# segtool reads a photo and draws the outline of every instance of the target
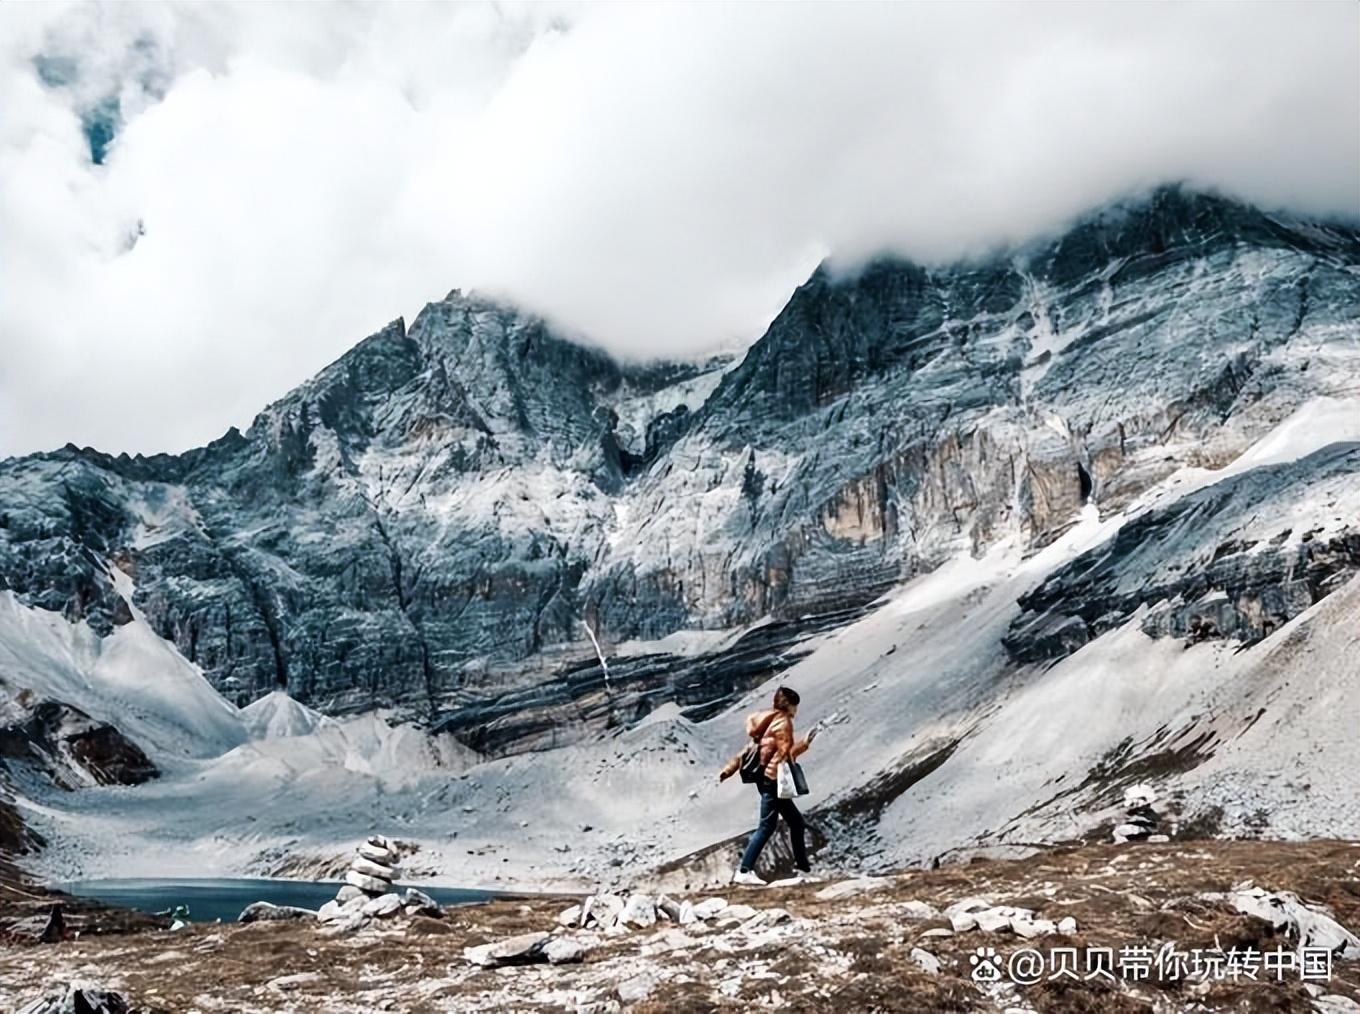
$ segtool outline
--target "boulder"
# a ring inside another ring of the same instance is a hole
[[[388,893],[369,900],[363,904],[361,911],[364,916],[372,918],[386,918],[394,915],[403,908],[402,897],[395,893]]]
[[[661,915],[663,915],[673,923],[678,924],[680,915],[681,903],[665,895],[663,895],[657,899],[656,906],[657,912]]]
[[[342,905],[356,898],[367,897],[361,889],[346,882],[338,891],[335,900]]]
[[[656,906],[650,895],[638,894],[629,897],[618,917],[618,921],[624,925],[642,929],[649,928],[656,923]]]
[[[588,925],[591,919],[600,929],[607,930],[614,925],[625,904],[625,900],[617,895],[605,893],[590,896],[583,905],[582,925]]]
[[[581,915],[582,917],[583,908],[581,904],[575,904],[566,909],[562,910],[558,915],[556,920],[559,925],[570,928],[579,927],[582,923]]]
[[[559,964],[576,963],[582,961],[585,954],[585,948],[579,941],[566,937],[555,937],[550,939],[543,945],[542,954],[550,964]]]
[[[1328,913],[1305,904],[1295,895],[1289,892],[1270,893],[1257,886],[1223,895],[1203,895],[1204,899],[1226,901],[1239,912],[1262,919],[1278,929],[1283,928],[1296,940],[1301,948],[1324,948],[1340,958],[1352,960],[1360,958],[1360,939],[1340,924]]]
[[[1059,934],[1067,936],[1073,935],[1077,932],[1078,926],[1077,922],[1074,917],[1068,916],[1059,920],[1056,927]]]
[[[407,888],[402,897],[402,902],[407,915],[421,914],[436,917],[443,915],[443,909],[432,897],[414,888]]]
[[[350,869],[345,876],[346,883],[355,887],[369,895],[380,895],[388,892],[392,886],[390,882],[363,874]]]
[[[987,898],[972,896],[947,906],[943,911],[946,918],[952,917],[955,913],[971,913],[994,907],[992,902]]]
[[[790,921],[792,917],[788,911],[782,908],[772,908],[758,911],[742,924],[744,930],[752,930],[780,924]]]
[[[948,915],[953,933],[960,933],[969,931],[978,927],[978,920],[973,914],[965,912],[957,912]]]
[[[355,910],[348,913],[340,919],[330,921],[323,926],[322,933],[326,935],[341,935],[354,932],[368,925],[372,920],[362,912],[360,905]]]
[[[917,947],[912,949],[910,956],[913,962],[930,974],[938,974],[941,967],[940,959],[924,949]]]
[[[129,1014],[131,1007],[121,994],[83,982],[71,982],[57,992],[48,994],[19,1009],[19,1014]]]
[[[729,905],[725,898],[718,897],[710,897],[691,907],[694,915],[697,919],[706,921],[715,917]]]
[[[680,904],[678,914],[675,921],[680,925],[691,925],[698,921],[694,910],[694,906],[688,901],[682,901]]]
[[[327,923],[331,923],[363,916],[363,909],[370,899],[362,894],[343,903],[337,900],[326,903],[317,913],[318,920]]]
[[[490,968],[508,965],[533,963],[543,958],[542,951],[549,939],[548,933],[528,933],[479,946],[464,948],[464,957],[469,963],[482,967]]]
[[[1010,921],[1010,929],[1018,936],[1028,939],[1052,934],[1057,932],[1057,926],[1053,921],[1042,919],[1034,919],[1023,917],[1012,917]]]
[[[250,923],[260,921],[275,921],[301,919],[316,919],[318,915],[317,911],[291,906],[279,906],[266,902],[261,901],[253,903],[245,908],[237,919],[239,923]]]
[[[997,932],[1011,927],[1012,917],[1011,911],[1004,907],[997,907],[990,909],[985,909],[975,913],[971,913],[977,924],[977,928],[984,932],[991,933]]]

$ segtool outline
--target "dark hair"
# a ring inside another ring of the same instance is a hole
[[[789,687],[781,686],[775,691],[774,700],[775,707],[798,706],[800,702],[800,697],[798,693]]]

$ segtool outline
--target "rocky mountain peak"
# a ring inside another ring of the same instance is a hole
[[[564,651],[585,650],[583,618],[608,642],[812,615],[845,615],[904,579],[1008,540],[1033,549],[1056,540],[1087,508],[1115,512],[1181,466],[1221,466],[1307,401],[1345,391],[1354,373],[1354,307],[1360,299],[1360,231],[1271,215],[1222,198],[1170,187],[1084,218],[1062,236],[974,261],[932,267],[883,258],[852,274],[819,267],[739,362],[630,365],[567,338],[541,319],[496,299],[456,291],[424,308],[409,328],[395,320],[261,413],[250,428],[183,455],[127,459],[78,450],[1,462],[0,581],[25,599],[108,628],[121,604],[109,577],[114,558],[135,579],[134,604],[214,681],[248,698],[284,682],[299,700],[329,711],[396,703],[441,716],[514,689],[552,708],[536,689]],[[708,708],[743,690],[741,679],[711,672],[683,692]],[[513,743],[528,706],[485,736]],[[677,690],[646,684],[636,707],[644,711]],[[679,667],[643,667],[647,680],[679,678]],[[552,693],[591,693],[594,675]]]

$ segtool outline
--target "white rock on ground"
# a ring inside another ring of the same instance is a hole
[[[363,915],[373,918],[386,918],[394,915],[402,909],[402,900],[400,896],[394,893],[388,893],[372,899],[363,905],[361,911]]]
[[[625,902],[622,898],[614,894],[602,893],[589,897],[583,907],[582,925],[587,925],[591,919],[602,929],[607,930],[614,925],[619,915],[623,910]]]
[[[712,919],[729,906],[725,898],[718,897],[710,897],[692,906],[693,915],[698,919],[705,921]]]
[[[944,910],[944,915],[947,919],[958,913],[971,913],[994,907],[993,902],[986,898],[973,896],[963,899],[948,906]]]
[[[245,923],[260,921],[275,921],[297,919],[316,919],[317,911],[293,906],[279,906],[263,901],[259,901],[247,906],[238,917],[238,922]]]
[[[973,914],[965,912],[956,912],[948,915],[953,933],[961,933],[969,931],[978,927],[978,920]]]
[[[419,913],[434,915],[441,915],[443,911],[441,906],[430,896],[414,888],[407,888],[400,898],[407,914],[412,915]]]
[[[636,894],[629,897],[618,917],[618,921],[624,925],[642,929],[648,928],[656,923],[656,912],[655,905],[650,895]]]
[[[910,956],[917,965],[930,974],[938,974],[941,967],[940,959],[924,949],[917,947],[912,949]]]
[[[1077,922],[1074,917],[1068,916],[1058,921],[1057,926],[1058,933],[1068,936],[1073,935],[1077,932],[1078,926]]]
[[[542,954],[550,964],[560,964],[581,962],[587,950],[579,941],[566,937],[555,937],[548,940],[542,947]]]
[[[559,925],[566,927],[572,928],[580,926],[582,922],[581,918],[583,909],[582,904],[575,904],[566,909],[562,910],[558,915],[556,920]]]
[[[549,938],[548,933],[529,933],[474,947],[464,948],[464,957],[469,963],[488,968],[517,963],[525,963],[538,959]]]
[[[1286,928],[1292,937],[1299,941],[1299,947],[1324,948],[1346,959],[1360,958],[1360,939],[1336,921],[1330,914],[1306,905],[1295,895],[1289,892],[1270,893],[1258,887],[1250,887],[1225,894],[1211,894],[1201,895],[1207,900],[1226,901],[1238,911],[1265,920],[1276,928]]]
[[[1342,994],[1325,994],[1315,998],[1312,1002],[1314,1014],[1360,1014],[1360,1003]]]
[[[1054,922],[1044,919],[1032,919],[1020,917],[1013,917],[1010,921],[1010,928],[1016,935],[1028,939],[1057,933],[1057,926]]]

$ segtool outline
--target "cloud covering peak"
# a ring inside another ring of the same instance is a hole
[[[925,262],[954,259],[1055,229],[1086,208],[1172,179],[1315,215],[1360,216],[1360,7],[1346,3],[1269,4],[644,5],[545,6],[376,4],[6,5],[0,8],[0,264],[0,455],[86,442],[111,451],[178,450],[219,436],[387,321],[458,285],[510,298],[624,356],[684,355],[751,341],[823,256],[846,264],[888,250]]]

